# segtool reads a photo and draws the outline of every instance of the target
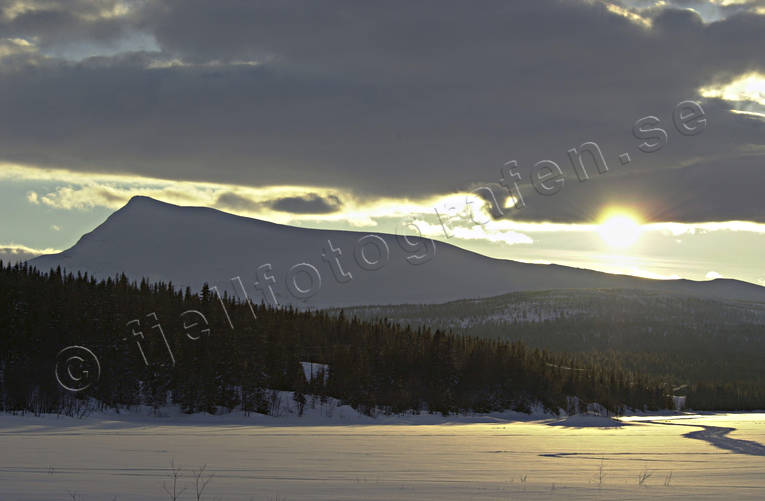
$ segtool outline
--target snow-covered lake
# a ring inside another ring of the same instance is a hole
[[[169,481],[171,459],[182,470],[179,486],[188,488],[178,499],[195,499],[191,470],[205,465],[213,476],[202,499],[241,500],[371,500],[642,499],[765,499],[765,414],[720,414],[623,418],[621,422],[595,417],[556,419],[512,415],[452,419],[429,416],[351,422],[264,418],[199,416],[165,418],[97,416],[83,419],[0,415],[0,500],[168,500],[162,486]]]

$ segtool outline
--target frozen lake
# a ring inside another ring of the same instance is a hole
[[[585,417],[512,421],[501,417],[466,419],[451,423],[428,416],[394,424],[304,425],[295,420],[205,417],[173,418],[131,418],[91,417],[84,419],[42,417],[0,416],[0,500],[86,500],[168,500],[162,486],[169,481],[171,459],[182,470],[179,485],[189,487],[178,499],[195,499],[191,471],[206,464],[213,477],[202,499],[241,500],[406,500],[607,499],[765,499],[765,414],[718,414],[625,418],[620,423],[605,418]]]

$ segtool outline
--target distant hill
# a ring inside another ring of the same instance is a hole
[[[655,323],[699,329],[719,329],[732,326],[765,326],[765,303],[669,293],[651,290],[629,289],[557,289],[544,291],[516,292],[488,298],[455,301],[439,304],[376,305],[345,308],[345,313],[365,319],[383,318],[413,325],[426,325],[436,328],[477,332],[490,326],[507,329],[519,329],[525,326],[563,322],[569,325],[594,321],[604,326],[635,324],[648,326]]]
[[[408,248],[395,235],[297,228],[233,215],[210,208],[176,206],[145,197],[135,197],[93,231],[85,235],[71,248],[58,254],[41,256],[31,260],[30,264],[44,271],[60,266],[70,271],[86,271],[99,279],[125,272],[129,278],[171,282],[175,285],[200,290],[204,282],[234,295],[239,283],[231,278],[240,277],[250,298],[272,304],[323,307],[373,304],[436,303],[468,298],[484,298],[516,291],[609,288],[653,290],[669,293],[765,302],[765,288],[741,281],[720,279],[702,282],[683,280],[661,281],[605,273],[556,265],[530,264],[491,258],[441,242],[434,242],[430,247]],[[259,266],[270,264],[274,297],[255,287],[255,282],[266,283],[256,272]],[[310,268],[303,263],[311,264],[320,277],[320,287]],[[291,294],[287,284],[291,278],[296,286]],[[340,275],[336,259],[340,262],[345,277]],[[289,277],[289,270],[296,265],[295,274]]]
[[[417,328],[424,326],[473,337],[523,342],[535,348],[568,354],[581,365],[616,366],[666,380],[674,386],[689,384],[695,389],[694,405],[701,407],[712,402],[725,402],[726,407],[741,408],[743,401],[765,403],[765,308],[763,303],[701,297],[646,290],[606,289],[568,289],[513,293],[485,299],[456,301],[437,305],[411,305],[355,307],[343,309],[345,315],[367,320],[383,317],[392,323]]]

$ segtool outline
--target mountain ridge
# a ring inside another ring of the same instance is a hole
[[[645,289],[710,297],[765,302],[765,287],[728,278],[709,281],[677,280],[655,280],[554,264],[544,265],[492,258],[443,242],[418,239],[418,246],[392,234],[303,228],[234,215],[213,208],[180,206],[137,195],[92,231],[83,235],[74,246],[60,253],[36,257],[28,263],[44,271],[59,266],[70,271],[84,271],[102,279],[124,272],[130,279],[171,282],[177,286],[200,290],[204,283],[244,299],[240,281],[253,301],[308,307],[329,307],[380,304],[431,304],[463,299],[491,297],[512,292],[557,289],[624,288]]]

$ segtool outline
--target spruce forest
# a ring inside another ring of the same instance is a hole
[[[0,343],[0,411],[77,414],[85,402],[97,402],[99,407],[121,409],[142,404],[159,409],[172,402],[186,412],[222,413],[231,411],[272,413],[276,391],[292,391],[299,405],[307,396],[332,397],[367,414],[415,412],[451,413],[508,410],[528,411],[536,404],[553,411],[575,411],[597,402],[615,414],[630,409],[657,409],[671,407],[667,384],[660,379],[642,376],[613,362],[575,366],[570,356],[551,353],[516,342],[459,335],[422,326],[414,328],[381,319],[364,321],[338,313],[279,309],[239,301],[205,286],[199,295],[162,283],[131,283],[124,275],[102,281],[80,274],[67,274],[58,269],[45,273],[24,265],[0,265],[0,323],[5,327]],[[71,392],[58,385],[54,372],[58,351],[72,345],[87,347],[99,358],[100,379],[85,391]],[[328,365],[328,374],[307,380],[300,364],[306,361]]]

